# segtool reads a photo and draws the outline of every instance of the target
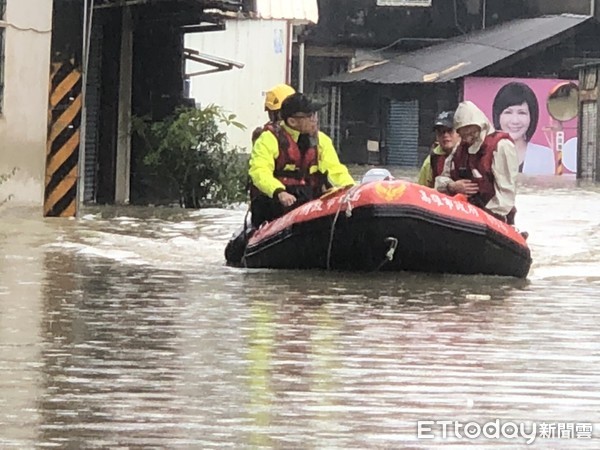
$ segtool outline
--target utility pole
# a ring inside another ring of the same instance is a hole
[[[486,2],[487,4],[486,0],[482,0],[482,8],[481,6],[482,12],[482,29],[485,30],[486,26]],[[593,3],[594,0],[592,0]]]

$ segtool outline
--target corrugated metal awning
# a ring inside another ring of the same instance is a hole
[[[256,12],[258,17],[265,19],[280,19],[289,20],[297,24],[318,23],[319,16],[317,0],[256,0]]]
[[[329,77],[321,81],[338,84],[361,82],[384,84],[400,84],[434,82],[445,82],[464,77],[481,70],[532,46],[540,45],[565,32],[589,20],[590,16],[564,14],[528,19],[520,19],[483,30],[455,37],[443,43],[401,55],[373,66]]]

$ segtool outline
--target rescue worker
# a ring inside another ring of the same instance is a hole
[[[255,129],[252,134],[252,143],[253,145],[263,132],[270,128],[277,130],[280,126],[280,111],[283,101],[289,96],[295,93],[294,88],[286,84],[279,84],[274,86],[265,93],[265,99],[264,108],[268,115],[268,122],[264,125]],[[253,226],[254,222],[251,217],[249,224],[247,215],[244,220],[244,224],[240,230],[234,234],[228,243],[225,250],[225,256],[227,264],[235,266],[241,264],[248,240],[255,231],[256,226]],[[251,187],[250,192],[252,198],[254,191]]]
[[[279,84],[266,91],[264,108],[268,115],[268,122],[264,126],[255,128],[252,134],[252,143],[253,145],[263,131],[266,125],[278,123],[281,119],[279,114],[282,102],[289,96],[296,92],[294,88],[286,84]]]
[[[433,128],[436,137],[436,141],[433,148],[424,161],[420,170],[417,183],[432,188],[434,188],[434,179],[442,173],[446,159],[456,147],[460,140],[458,133],[454,130],[453,119],[455,114],[451,111],[443,111],[435,119]]]
[[[514,222],[516,185],[519,163],[515,145],[507,133],[496,131],[482,111],[470,101],[460,103],[454,115],[454,126],[460,136],[461,141],[454,152],[447,158],[442,174],[435,179],[435,189],[451,195],[458,194],[466,195],[470,203],[483,209],[497,218],[508,223]]]
[[[251,179],[251,208],[252,225],[258,228],[263,222],[273,220],[291,209],[320,196],[325,186],[345,186],[354,185],[354,181],[347,169],[339,160],[331,139],[318,129],[317,112],[325,105],[314,102],[304,94],[296,93],[284,99],[280,111],[281,121],[277,124],[267,124],[254,144],[250,158],[249,175]]]

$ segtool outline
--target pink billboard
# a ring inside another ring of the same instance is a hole
[[[488,117],[496,129],[509,133],[515,142],[519,156],[520,172],[537,175],[568,174],[577,173],[577,118],[559,120],[549,114],[547,104],[549,96],[566,83],[573,82],[569,80],[553,79],[537,79],[466,77],[464,84],[464,100],[469,100],[476,104]]]

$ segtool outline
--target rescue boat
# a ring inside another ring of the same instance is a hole
[[[243,252],[242,265],[253,268],[296,269],[326,269],[346,271],[415,271],[439,273],[500,275],[524,278],[528,274],[532,260],[526,240],[517,230],[458,197],[450,197],[430,188],[399,179],[372,181],[349,188],[334,190],[291,211],[278,219],[263,225],[251,235]],[[239,261],[227,261],[234,264]]]

